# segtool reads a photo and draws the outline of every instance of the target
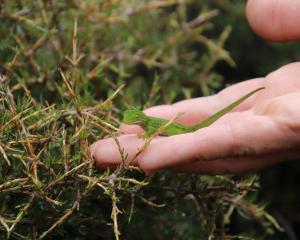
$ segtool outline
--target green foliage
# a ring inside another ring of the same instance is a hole
[[[117,169],[102,171],[97,169],[89,150],[90,144],[106,136],[115,136],[122,110],[131,105],[146,107],[159,103],[169,103],[178,99],[211,94],[222,85],[222,76],[215,71],[214,66],[221,61],[233,66],[234,62],[223,46],[231,30],[230,26],[225,26],[217,35],[214,30],[214,18],[218,13],[215,6],[202,1],[182,0],[153,1],[129,0],[51,1],[13,0],[0,3],[1,16],[0,35],[0,124],[0,236],[4,239],[119,239],[121,233],[121,239],[243,239],[244,234],[232,237],[229,226],[233,215],[240,219],[254,219],[266,234],[271,232],[277,225],[270,216],[251,199],[258,187],[258,179],[254,176],[235,177],[231,176],[208,176],[162,173],[150,178],[145,177],[138,168],[127,165],[134,159],[127,159],[120,145],[120,152],[125,162]]]

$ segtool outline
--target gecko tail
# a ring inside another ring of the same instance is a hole
[[[252,91],[238,99],[216,113],[206,119],[195,125],[192,127],[196,130],[206,127],[210,125],[216,121],[224,115],[229,112],[250,97],[255,93],[261,90],[265,89],[265,87],[261,87]]]

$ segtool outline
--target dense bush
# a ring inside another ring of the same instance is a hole
[[[121,145],[120,152],[124,157],[124,163],[118,169],[102,171],[96,168],[89,151],[90,143],[109,135],[115,136],[123,110],[132,105],[143,108],[160,103],[170,103],[180,99],[212,94],[225,85],[221,72],[236,65],[224,46],[231,30],[230,22],[233,18],[227,16],[228,26],[219,21],[225,16],[218,17],[220,11],[229,10],[239,15],[244,3],[239,2],[239,6],[232,5],[226,1],[168,0],[164,1],[118,0],[103,1],[99,0],[79,1],[12,0],[0,3],[1,14],[0,37],[0,181],[0,236],[4,239],[151,239],[258,239],[279,229],[276,222],[264,209],[263,204],[256,204],[256,196],[259,185],[257,176],[209,176],[160,173],[152,177],[145,177],[137,168],[129,166]],[[234,231],[233,222],[257,222],[252,229],[244,229],[240,234]]]

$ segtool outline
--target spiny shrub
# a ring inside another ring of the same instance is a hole
[[[143,108],[160,103],[170,103],[180,99],[210,94],[222,86],[222,77],[213,69],[216,63],[224,61],[233,66],[234,62],[224,48],[224,44],[230,32],[230,26],[225,26],[222,32],[214,31],[214,19],[218,14],[217,4],[213,8],[202,1],[190,0],[174,0],[158,1],[136,0],[125,1],[117,0],[64,1],[42,0],[13,0],[0,2],[1,15],[0,36],[0,231],[1,239],[199,239],[242,239],[246,234],[235,235],[230,230],[230,223],[233,215],[237,219],[251,219],[257,222],[269,233],[277,226],[272,217],[265,212],[263,206],[255,204],[255,194],[259,185],[257,176],[205,176],[194,174],[174,174],[163,172],[147,178],[138,168],[126,164],[126,156],[123,164],[115,170],[98,170],[89,150],[91,143],[106,136],[116,136],[122,111],[132,105]],[[125,154],[120,145],[120,154]]]

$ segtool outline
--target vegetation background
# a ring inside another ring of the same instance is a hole
[[[13,0],[0,2],[0,235],[0,239],[260,239],[298,239],[300,222],[298,185],[299,167],[297,162],[284,163],[266,170],[258,175],[236,176],[208,176],[161,173],[147,179],[138,169],[127,165],[132,159],[127,159],[120,145],[120,153],[125,161],[118,169],[102,171],[96,168],[89,152],[89,146],[94,140],[109,136],[115,136],[124,109],[132,105],[142,108],[193,97],[212,94],[229,85],[246,79],[265,75],[283,65],[299,59],[298,43],[278,44],[268,43],[258,38],[247,25],[244,13],[246,0],[166,0],[162,1],[148,0],[69,0]]]

